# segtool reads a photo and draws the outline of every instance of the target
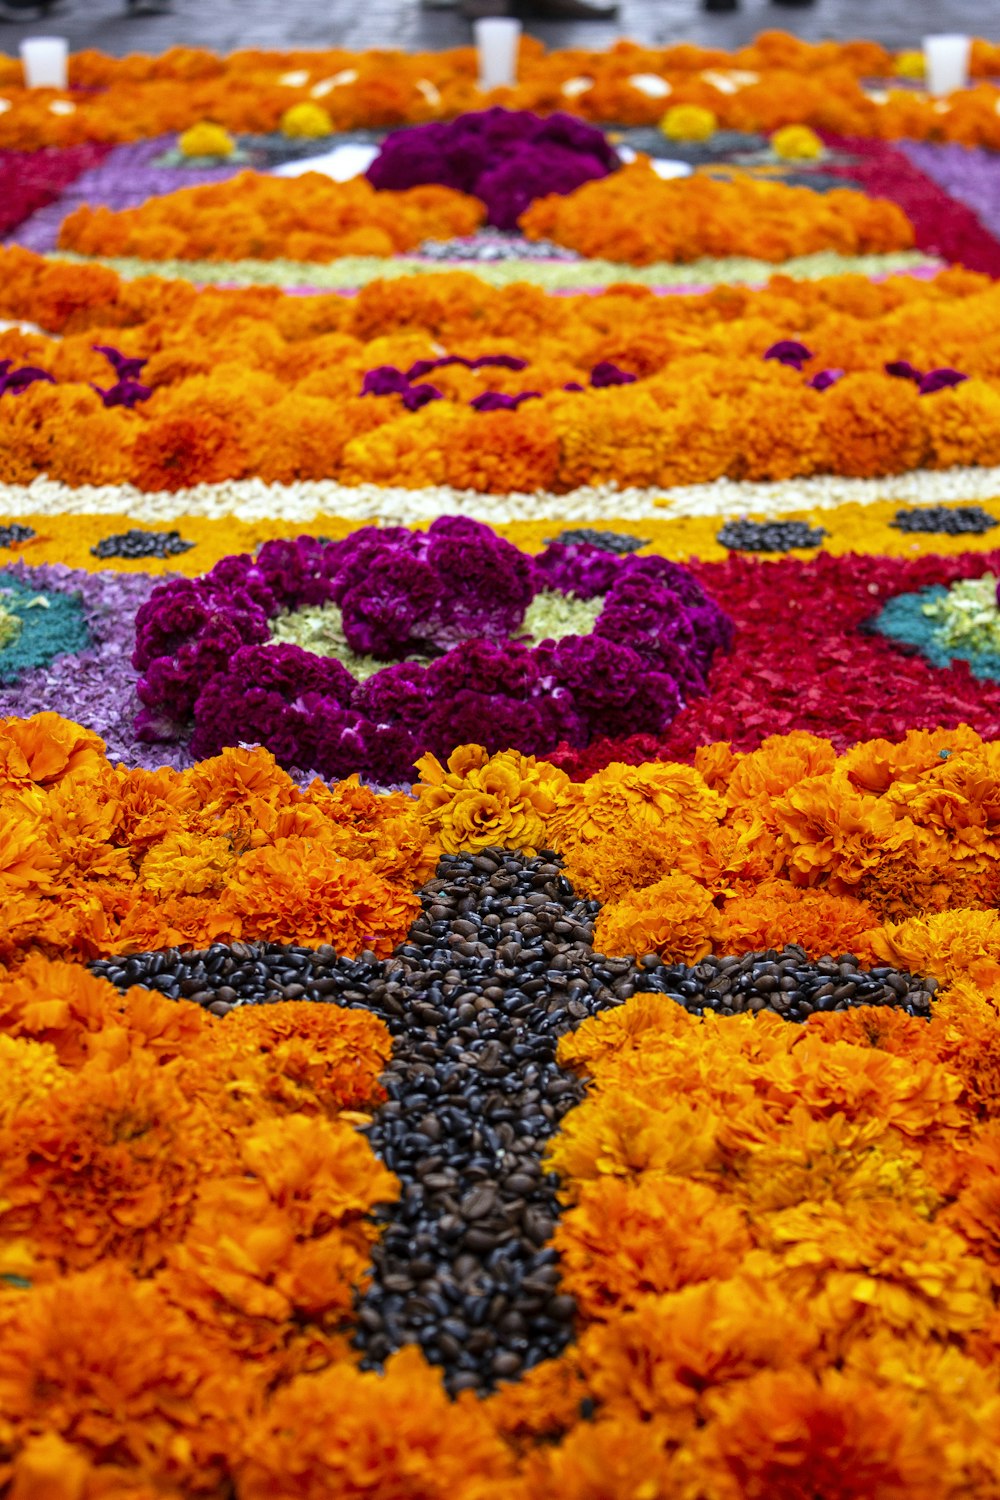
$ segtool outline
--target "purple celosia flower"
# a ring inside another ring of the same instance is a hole
[[[443,399],[443,392],[436,387],[429,384],[420,384],[409,387],[402,395],[403,403],[407,410],[414,411],[419,409],[433,401]]]
[[[448,123],[434,122],[392,133],[365,175],[375,188],[397,190],[434,182],[478,197],[486,204],[489,222],[504,229],[515,229],[519,217],[536,197],[570,192],[587,181],[603,177],[620,165],[619,159],[601,130],[560,112],[544,118],[533,113],[496,108],[464,115]]]
[[[515,395],[509,395],[497,392],[488,391],[481,394],[470,401],[469,405],[477,411],[486,412],[502,410],[515,410],[526,401],[540,398],[541,393],[536,391],[521,392]]]
[[[637,378],[634,374],[628,373],[610,361],[602,361],[593,367],[590,378],[591,386],[598,389],[634,383]]]
[[[52,375],[38,367],[24,366],[16,369],[12,368],[13,360],[3,358],[0,362],[0,396],[7,394],[19,394],[33,384],[39,382],[56,383]]]
[[[968,380],[969,376],[951,368],[944,367],[930,371],[920,379],[919,390],[920,395],[928,395],[944,389],[952,388]]]
[[[410,375],[390,365],[383,365],[366,372],[363,378],[361,395],[380,395],[403,394],[410,389]]]
[[[908,379],[918,384],[923,380],[923,374],[908,361],[904,360],[887,362],[884,367],[887,374],[899,378]]]
[[[772,360],[800,370],[803,364],[813,356],[811,352],[803,343],[793,340],[779,340],[766,350],[763,357],[766,360]]]
[[[112,408],[118,406],[133,409],[138,403],[149,399],[153,393],[151,388],[129,377],[123,377],[114,385],[106,389],[91,383],[91,388],[100,396],[105,407]]]
[[[824,391],[830,388],[843,378],[846,372],[842,369],[828,368],[817,373],[808,383],[810,387],[820,392]]]
[[[94,345],[93,349],[104,356],[112,366],[117,376],[119,381],[137,381],[148,362],[147,358],[126,356],[112,346],[100,345]]]

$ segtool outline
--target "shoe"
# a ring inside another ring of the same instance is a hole
[[[702,0],[702,10],[708,13],[730,13],[739,10],[740,6],[740,0]]]
[[[518,13],[533,19],[559,21],[609,21],[617,17],[619,10],[618,3],[592,3],[588,0],[519,0],[517,7]]]

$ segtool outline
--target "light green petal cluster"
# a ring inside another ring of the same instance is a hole
[[[359,681],[364,681],[385,667],[385,661],[377,657],[357,654],[349,646],[344,633],[341,610],[336,604],[329,603],[321,606],[310,606],[278,616],[273,622],[271,639],[268,644],[294,644],[315,655],[336,658]],[[404,659],[422,664],[430,663],[431,657],[413,653]]]
[[[345,636],[341,609],[332,602],[281,614],[272,622],[271,645],[293,644],[315,655],[334,658],[341,662],[357,681],[364,681],[385,667],[385,661],[377,657],[357,654],[350,647]],[[526,612],[522,626],[514,633],[514,639],[529,646],[546,639],[557,640],[573,635],[589,636],[604,606],[603,596],[588,600],[581,600],[553,591],[541,591],[533,600]],[[412,652],[404,660],[427,666],[432,657]]]
[[[940,263],[919,252],[895,252],[885,255],[842,256],[834,252],[819,252],[777,264],[743,257],[704,259],[682,264],[663,262],[642,266],[598,260],[558,261],[516,260],[480,261],[435,261],[403,256],[393,258],[349,256],[326,263],[295,262],[287,260],[188,261],[178,260],[148,261],[136,258],[88,257],[60,250],[53,259],[106,266],[127,279],[153,275],[170,279],[186,279],[201,284],[270,285],[340,290],[364,286],[373,281],[463,271],[497,287],[528,283],[552,290],[588,289],[622,283],[681,288],[730,284],[765,285],[775,273],[805,281],[840,275],[883,276],[934,267]]]
[[[982,653],[1000,653],[1000,612],[997,601],[997,577],[989,572],[976,579],[960,580],[944,595],[923,605],[923,613],[935,623],[935,641],[941,647],[964,656]]]
[[[523,643],[530,645],[546,639],[559,640],[568,636],[589,636],[604,606],[604,596],[599,596],[589,600],[583,600],[554,591],[542,591],[536,595],[526,612],[521,630],[517,634],[518,639],[528,638]]]
[[[11,611],[0,597],[0,651],[12,644],[19,637],[22,627],[22,622],[19,616]]]

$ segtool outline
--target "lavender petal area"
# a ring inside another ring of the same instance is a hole
[[[135,613],[157,585],[169,577],[111,571],[90,573],[59,564],[31,567],[15,562],[0,575],[14,578],[39,591],[77,592],[82,596],[86,620],[95,644],[88,650],[55,658],[49,665],[28,671],[16,684],[0,686],[0,716],[28,717],[40,711],[54,710],[94,731],[106,741],[109,760],[152,769],[168,764],[180,770],[194,764],[194,759],[183,745],[147,745],[137,742],[133,725],[140,706],[135,691],[138,674],[131,664],[135,635]]]
[[[956,144],[935,144],[905,140],[895,144],[913,165],[949,194],[974,212],[988,231],[1000,239],[1000,154],[979,148],[971,148]]]
[[[246,169],[246,163],[224,163],[214,167],[156,167],[155,162],[176,145],[176,136],[169,135],[117,147],[97,166],[84,173],[64,191],[56,202],[38,210],[16,229],[3,243],[19,245],[38,253],[48,253],[56,249],[61,225],[68,215],[82,205],[103,206],[115,211],[139,206],[151,198],[189,187],[225,180]]]

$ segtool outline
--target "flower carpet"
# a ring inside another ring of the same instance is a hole
[[[0,1487],[13,1500],[870,1500],[997,1500],[1000,1468],[1000,47],[975,42],[970,87],[942,100],[923,88],[921,57],[860,42],[810,47],[772,31],[735,55],[684,47],[554,53],[523,43],[516,88],[481,93],[472,49],[437,55],[319,53],[73,57],[67,90],[26,90],[16,62],[0,57]]]

